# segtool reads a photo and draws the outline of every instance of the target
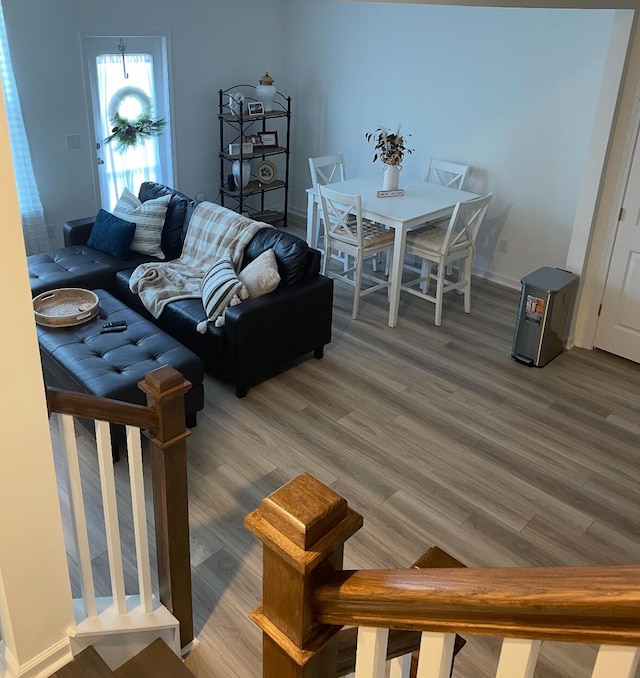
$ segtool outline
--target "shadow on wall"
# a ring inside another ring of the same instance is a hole
[[[478,269],[489,273],[494,270],[494,259],[498,244],[511,208],[511,204],[507,204],[501,213],[486,219],[479,232],[476,241],[476,253],[474,263],[474,267]]]

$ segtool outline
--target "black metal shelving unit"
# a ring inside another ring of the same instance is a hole
[[[220,169],[220,203],[241,213],[246,213],[252,218],[269,223],[281,223],[283,227],[287,226],[290,150],[291,99],[277,91],[274,100],[275,110],[254,116],[249,116],[245,109],[247,103],[260,101],[256,94],[256,86],[240,84],[219,91],[219,135],[220,149],[219,153]],[[253,173],[247,186],[238,185],[234,191],[230,189],[227,182],[234,161],[244,162],[255,159],[264,160],[270,158],[284,158],[284,179],[276,179],[269,183],[261,183]],[[270,122],[283,119],[287,127],[284,131],[285,143],[281,145],[281,130],[277,129],[279,146],[254,146],[253,153],[244,153],[242,146],[246,136],[272,131],[268,126]],[[244,98],[244,105],[238,114],[232,112],[228,102],[228,95],[240,92]],[[266,209],[265,196],[276,191],[282,194],[281,209]],[[231,155],[228,150],[231,143],[240,144],[240,153]]]

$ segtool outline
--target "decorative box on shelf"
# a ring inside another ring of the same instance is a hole
[[[239,155],[242,151],[242,154],[249,154],[253,153],[254,147],[253,143],[246,143],[239,144],[241,143],[229,143],[229,155]]]

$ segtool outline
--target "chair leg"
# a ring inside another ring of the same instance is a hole
[[[431,267],[431,263],[429,260],[422,258],[421,263],[420,277],[425,279],[420,285],[421,291],[427,295],[430,284]]]
[[[359,308],[361,285],[362,277],[363,259],[361,255],[357,259],[355,270],[354,281],[354,295],[352,315],[352,319],[357,319]]]
[[[444,279],[446,267],[442,264],[438,264],[438,269],[437,282],[436,297],[435,320],[435,326],[440,326],[441,324],[443,297]]]
[[[464,307],[465,313],[471,313],[471,301],[470,297],[471,291],[471,279],[472,257],[468,256],[465,260],[464,267],[460,266],[459,269],[460,272],[464,271],[465,279],[465,284],[463,288],[464,294]]]
[[[324,258],[322,264],[322,274],[327,275],[328,268],[331,257],[331,245],[329,239],[325,237],[325,241]]]

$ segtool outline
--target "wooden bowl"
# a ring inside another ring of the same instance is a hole
[[[89,290],[78,288],[61,288],[42,293],[33,299],[33,304],[36,323],[43,326],[52,327],[66,327],[83,324],[94,318],[99,313],[99,300],[96,294]]]

